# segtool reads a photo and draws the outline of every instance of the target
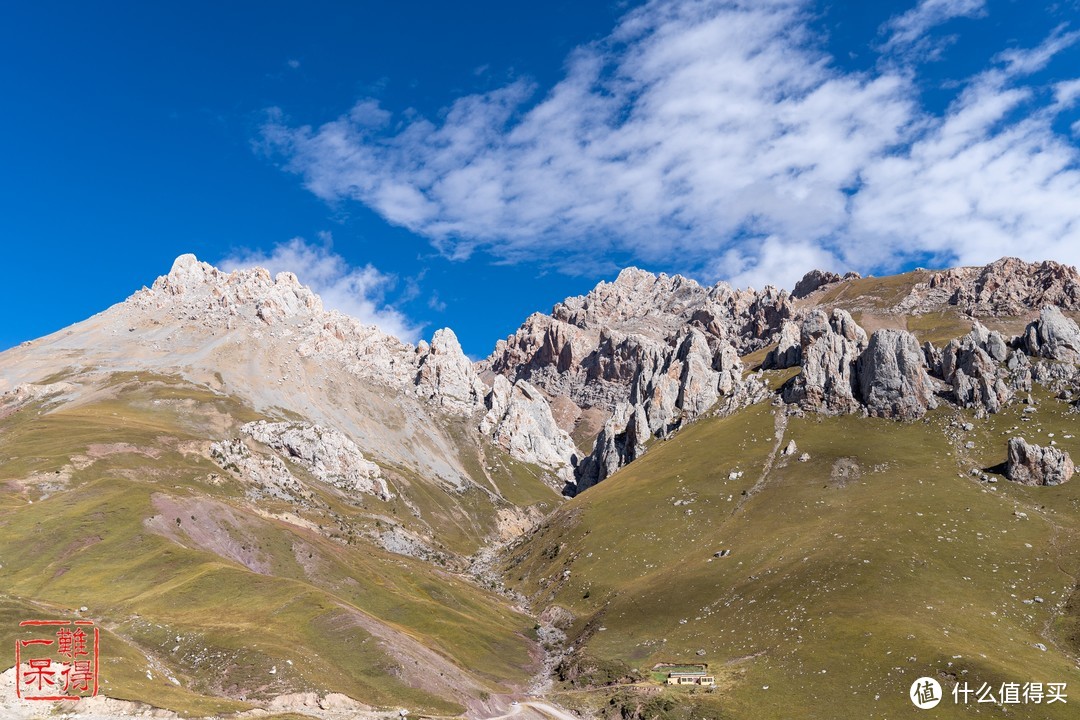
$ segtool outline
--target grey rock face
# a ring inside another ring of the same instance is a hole
[[[641,406],[624,403],[618,406],[612,416],[607,422],[597,438],[593,453],[582,461],[576,473],[576,485],[573,491],[578,493],[591,487],[604,480],[620,468],[638,458],[645,450],[645,443],[651,434],[645,410]]]
[[[651,433],[664,436],[685,422],[695,419],[712,407],[722,395],[730,395],[742,381],[742,364],[735,349],[729,345],[714,353],[700,329],[686,328],[677,336],[673,348],[654,349],[643,356],[630,388],[629,404],[641,406],[645,413]]]
[[[211,458],[224,470],[232,474],[248,486],[246,493],[251,499],[260,499],[269,497],[294,503],[301,502],[307,493],[278,456],[271,454],[267,455],[252,453],[241,437],[214,443],[209,448]]]
[[[1056,448],[1028,444],[1023,438],[1013,437],[1008,442],[1008,457],[1005,475],[1012,481],[1027,485],[1057,485],[1068,481],[1074,473],[1074,464],[1068,453]]]
[[[798,324],[789,320],[784,320],[779,335],[777,347],[769,352],[763,365],[764,369],[783,369],[799,365],[802,360],[801,332]]]
[[[1030,378],[1054,392],[1070,391],[1080,385],[1080,366],[1068,364],[1042,362],[1038,362],[1033,365],[1029,365]],[[1026,360],[1026,356],[1017,353],[1017,356]],[[1027,389],[1030,390],[1030,383]]]
[[[846,311],[836,310],[828,317],[823,311],[814,309],[803,322],[801,329],[802,372],[785,385],[782,392],[783,400],[789,404],[797,404],[805,409],[828,414],[855,413],[861,406],[856,398],[854,364],[867,345],[866,335]]]
[[[952,389],[953,398],[961,406],[992,414],[999,411],[1026,382],[1030,388],[1030,375],[1026,373],[1027,363],[1025,358],[1009,350],[1002,336],[996,331],[990,331],[975,320],[971,331],[963,337],[951,340],[941,352],[940,376]],[[1006,367],[1000,366],[1002,362],[1008,363]]]
[[[1068,363],[1080,363],[1080,329],[1072,319],[1065,317],[1057,307],[1047,306],[1041,310],[1039,319],[1029,325],[1021,339],[1021,343],[1028,354]]]
[[[457,338],[453,331],[447,328],[436,331],[425,354],[423,343],[418,348],[418,367],[415,383],[418,391],[440,406],[458,414],[468,414],[482,406],[486,390],[473,364],[464,354]]]
[[[725,412],[762,400],[766,394],[763,386],[753,380],[743,381],[741,361],[734,347],[729,345],[714,353],[710,349],[703,333],[695,328],[687,328],[680,334],[674,347],[661,352],[654,352],[644,360],[632,384],[629,402],[619,404],[597,438],[593,453],[580,464],[576,473],[576,491],[585,490],[643,454],[647,439],[653,435],[664,437],[686,423],[699,417],[721,402]]]
[[[240,430],[253,439],[275,450],[298,463],[318,479],[342,490],[372,494],[387,500],[393,497],[378,465],[366,459],[352,440],[337,430],[307,423],[258,421],[243,425]]]
[[[866,349],[858,359],[856,369],[860,396],[869,414],[881,417],[892,417],[910,419],[921,417],[930,408],[934,408],[937,404],[923,354],[915,337],[906,331],[883,329],[873,333]]]
[[[724,406],[761,399],[760,383],[744,384],[739,354],[768,344],[791,312],[790,296],[770,286],[761,291],[735,290],[723,283],[708,288],[680,276],[656,275],[633,268],[622,271],[613,283],[601,283],[585,296],[570,298],[555,306],[551,315],[533,314],[515,334],[497,344],[495,351],[480,367],[512,381],[526,380],[550,396],[567,396],[580,410],[599,409],[611,414],[596,441],[595,451],[578,466],[579,490],[598,481],[637,456],[649,435],[665,436],[723,402]]]
[[[767,345],[791,312],[790,296],[774,288],[737,291],[722,283],[707,288],[680,276],[656,275],[632,268],[622,271],[613,283],[601,283],[585,296],[570,298],[555,306],[551,315],[533,314],[514,335],[498,342],[494,352],[483,364],[485,368],[514,380],[524,378],[551,395],[565,395],[581,407],[601,407],[612,411],[619,402],[630,402],[631,384],[643,369],[647,373],[672,346],[682,345],[688,326],[699,331],[714,354],[724,346],[733,345],[741,354]]]
[[[577,458],[577,450],[570,436],[558,426],[552,415],[550,405],[540,391],[524,380],[518,380],[512,385],[505,377],[498,375],[486,400],[488,411],[480,422],[480,431],[488,435],[514,458],[523,462],[541,465],[555,470],[562,484],[573,480],[573,466]]]

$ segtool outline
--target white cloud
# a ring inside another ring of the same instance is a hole
[[[1054,90],[1055,102],[1064,108],[1072,107],[1080,97],[1080,79],[1067,80],[1054,84]]]
[[[916,7],[890,20],[882,28],[889,36],[882,49],[886,52],[908,52],[915,51],[924,56],[933,58],[942,48],[941,39],[933,40],[926,36],[930,30],[954,18],[961,17],[978,17],[985,14],[985,0],[921,0]]]
[[[1006,255],[1080,263],[1080,171],[1076,166],[1080,158],[1076,145],[1055,132],[1053,107],[1031,109],[1035,89],[1015,85],[1020,75],[1042,69],[1056,51],[1062,49],[1064,36],[1056,33],[1043,44],[1026,52],[1016,50],[1002,56],[1003,68],[989,70],[974,79],[943,116],[931,121],[904,152],[870,163],[862,174],[863,186],[853,199],[846,254],[886,268],[908,253],[924,253],[945,262],[977,264]],[[1080,37],[1074,33],[1067,41],[1074,42]]]
[[[725,278],[733,287],[740,288],[746,287],[761,288],[769,284],[791,290],[809,269],[819,269],[836,271],[842,269],[843,263],[832,253],[809,241],[786,241],[773,236],[764,239],[749,255],[744,250],[731,249],[705,270],[708,276]]]
[[[382,273],[370,264],[360,267],[353,267],[342,257],[329,248],[329,235],[323,234],[323,245],[308,244],[303,238],[296,238],[276,245],[269,254],[259,251],[240,251],[220,261],[217,266],[227,271],[241,268],[262,267],[274,274],[285,271],[292,272],[322,298],[324,307],[340,311],[408,342],[415,342],[419,335],[419,328],[411,324],[402,313],[384,303],[384,294],[394,283],[394,277]]]
[[[620,253],[650,264],[744,281],[789,283],[814,263],[866,271],[899,265],[909,258],[985,262],[1005,253],[1080,262],[1078,191],[1077,147],[1051,127],[1055,111],[1044,88],[1025,85],[1026,77],[1077,38],[1058,29],[1037,49],[1003,51],[992,68],[972,79],[942,116],[921,109],[914,71],[884,67],[871,74],[839,70],[808,29],[806,5],[798,0],[685,0],[650,3],[626,15],[608,38],[571,53],[563,80],[540,98],[528,81],[457,99],[440,120],[398,119],[371,99],[362,101],[348,114],[319,127],[292,127],[279,115],[264,127],[264,139],[311,191],[328,200],[352,199],[365,203],[396,224],[428,237],[446,256],[461,258],[480,248],[506,260],[543,259],[570,271]],[[891,41],[910,43],[947,18],[983,12],[976,0],[923,0],[914,10],[891,21]],[[1071,96],[1072,86],[1061,86],[1059,97]]]

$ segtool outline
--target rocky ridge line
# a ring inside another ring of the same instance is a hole
[[[981,414],[997,413],[1019,393],[1031,391],[1033,381],[1066,387],[1080,380],[1079,358],[1080,328],[1054,307],[1046,307],[1023,335],[1009,340],[973,319],[971,332],[940,349],[927,342],[920,348],[913,334],[900,330],[882,328],[868,337],[847,312],[836,308],[829,316],[816,307],[807,313],[801,324],[788,321],[781,328],[778,345],[767,356],[763,365],[767,370],[801,366],[801,373],[784,384],[780,394],[785,403],[809,411],[830,414],[862,412],[875,416],[915,420],[937,405],[938,396]],[[1052,361],[1032,365],[1026,353]]]
[[[465,356],[455,334],[449,329],[436,330],[430,342],[420,341],[415,347],[356,319],[333,310],[325,310],[319,297],[300,283],[293,273],[284,272],[272,277],[266,269],[256,268],[225,272],[199,260],[193,255],[178,256],[169,273],[124,302],[130,308],[147,313],[155,324],[161,324],[163,314],[226,332],[245,323],[257,333],[265,332],[287,339],[299,357],[339,363],[349,374],[417,398],[450,415],[479,421],[489,412],[491,390],[483,383],[474,364]],[[519,428],[536,428],[523,420],[517,405],[511,422],[498,423],[498,441],[515,459],[544,466],[563,476],[574,461],[572,440],[561,430],[514,439]],[[526,413],[543,426],[551,414],[545,397],[536,393]],[[494,432],[497,424],[487,423],[488,431]]]
[[[962,267],[933,272],[925,282],[918,283],[891,311],[898,313],[923,313],[939,309],[944,306],[954,306],[971,316],[1010,316],[1023,315],[1035,308],[1051,306],[1067,309],[1080,308],[1080,275],[1074,267],[1051,261],[1031,263],[1016,258],[1006,257],[981,267]]]
[[[591,454],[578,464],[571,493],[590,487],[640,455],[649,437],[664,437],[723,402],[729,410],[764,397],[760,384],[744,381],[740,354],[766,345],[792,311],[789,294],[774,288],[735,291],[723,282],[707,288],[681,276],[656,275],[634,268],[623,270],[613,283],[602,282],[585,296],[571,297],[555,306],[551,315],[532,314],[515,334],[498,342],[492,355],[480,364],[482,369],[518,382],[524,380],[550,397],[569,397],[581,417],[585,411],[600,410],[605,418]]]

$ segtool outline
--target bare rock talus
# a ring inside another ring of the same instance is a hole
[[[1068,453],[1057,448],[1040,446],[1027,443],[1023,438],[1013,437],[1008,441],[1008,457],[1005,474],[1012,481],[1027,485],[1057,485],[1068,481],[1073,475],[1075,468],[1072,460]]]

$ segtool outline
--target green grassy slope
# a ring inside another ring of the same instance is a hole
[[[500,597],[430,563],[382,551],[362,537],[363,530],[394,514],[392,504],[370,498],[351,499],[292,468],[313,493],[308,508],[261,500],[257,513],[237,482],[192,448],[203,441],[233,435],[238,424],[257,416],[223,396],[169,378],[114,378],[98,396],[79,404],[34,403],[0,420],[0,641],[8,647],[17,621],[46,614],[67,619],[81,607],[106,630],[102,643],[103,692],[196,715],[240,710],[254,701],[293,691],[339,692],[376,706],[404,706],[442,714],[462,713],[464,700],[520,686],[530,675],[532,620],[510,609]],[[541,491],[503,457],[507,488],[531,502]],[[425,512],[419,520],[403,508],[396,508],[404,523],[440,537],[439,516]],[[473,530],[446,535],[467,545],[481,542]]]
[[[1070,601],[1080,560],[1080,482],[1044,489],[982,482],[968,471],[1003,462],[1009,429],[1046,445],[1052,439],[1080,458],[1080,438],[1064,438],[1080,428],[1066,404],[1043,395],[1034,419],[1024,420],[1019,406],[983,422],[946,407],[913,424],[855,417],[792,417],[777,444],[775,408],[761,404],[730,418],[701,420],[558,511],[533,537],[510,553],[504,565],[508,583],[531,596],[539,608],[554,603],[572,612],[568,644],[595,666],[616,666],[645,677],[657,662],[708,662],[720,685],[715,692],[626,688],[604,692],[568,690],[563,700],[618,715],[618,708],[647,708],[643,715],[660,717],[805,718],[906,717],[917,712],[905,695],[914,678],[936,676],[948,690],[956,682],[1065,682],[1080,689],[1077,600]],[[1066,707],[1011,706],[1008,717],[1071,717],[1080,700]],[[774,449],[791,439],[811,460],[775,455],[769,473],[762,473]],[[953,708],[951,700],[932,711],[939,717],[974,715],[976,708]],[[965,433],[957,424],[971,420],[977,429]]]

